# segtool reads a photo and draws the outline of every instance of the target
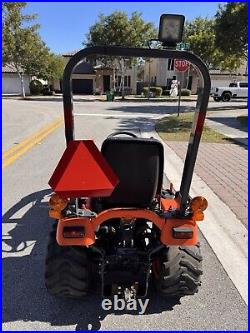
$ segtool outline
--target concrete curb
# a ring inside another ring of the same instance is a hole
[[[120,98],[118,97],[113,101],[118,102],[130,102],[147,103],[151,103],[156,102],[154,103],[165,102],[176,103],[178,102],[178,98],[149,98],[151,99],[143,98],[130,98],[128,97],[123,100]],[[196,102],[197,98],[197,96],[196,96],[192,98],[183,98],[181,99],[181,103],[184,102]]]
[[[248,133],[243,131],[239,129],[233,128],[233,127],[222,124],[219,123],[214,120],[212,120],[208,118],[207,120],[206,118],[206,125],[211,128],[215,131],[220,133],[222,134],[233,141],[237,142],[243,145],[248,146]]]
[[[200,230],[210,245],[213,251],[242,297],[246,304],[248,304],[248,243],[247,230],[230,209],[207,185],[201,178],[194,174],[190,193],[191,197],[201,195],[207,198],[209,204],[209,208],[205,213],[205,221],[198,224]],[[141,129],[143,137],[154,137],[163,143],[165,156],[164,172],[174,185],[176,189],[180,188],[180,184],[183,167],[183,162],[171,148],[166,145],[156,132],[154,128],[154,124],[149,124]]]

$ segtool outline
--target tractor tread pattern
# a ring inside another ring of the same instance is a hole
[[[165,296],[171,297],[175,297],[179,298],[186,295],[192,295],[196,293],[198,289],[201,284],[200,277],[202,274],[202,257],[200,251],[200,245],[198,244],[195,246],[191,246],[187,247],[183,246],[172,246],[168,248],[164,249],[161,268],[159,276],[156,282],[157,286],[159,292]]]
[[[56,239],[56,224],[55,224],[50,234],[48,247],[45,266],[45,285],[50,295],[71,298],[82,298],[87,295],[89,287],[89,277],[87,255],[84,247],[64,246],[58,246]]]

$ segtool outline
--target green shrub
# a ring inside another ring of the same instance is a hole
[[[35,79],[31,81],[29,85],[31,95],[38,95],[42,92],[43,88],[43,84],[38,80]]]
[[[152,96],[159,97],[162,95],[162,88],[160,87],[150,87],[150,92],[154,95]],[[144,87],[142,91],[142,93],[146,96],[148,96],[148,87]]]
[[[191,90],[187,89],[181,89],[181,96],[190,96],[191,94]]]
[[[148,87],[143,87],[142,92],[142,93],[146,98],[148,95]]]
[[[165,91],[164,89],[162,95],[166,96],[170,96],[170,90],[165,89]]]
[[[153,87],[149,89],[151,90],[150,91],[154,93],[156,97],[160,97],[162,94],[162,88],[160,87]]]
[[[52,96],[54,93],[53,87],[50,85],[44,85],[42,90],[42,94],[45,96]]]

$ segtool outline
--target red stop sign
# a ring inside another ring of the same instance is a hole
[[[188,61],[179,59],[175,59],[174,62],[174,66],[175,70],[180,72],[184,72],[188,70],[190,66],[190,63]]]

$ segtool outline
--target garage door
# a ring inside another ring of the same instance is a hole
[[[93,94],[93,80],[91,79],[73,79],[72,82],[73,94]]]
[[[2,73],[2,94],[10,94],[19,95],[22,93],[20,79],[17,74],[13,73]],[[30,79],[25,74],[24,79],[24,84],[25,92],[26,94],[30,94],[29,85]]]

